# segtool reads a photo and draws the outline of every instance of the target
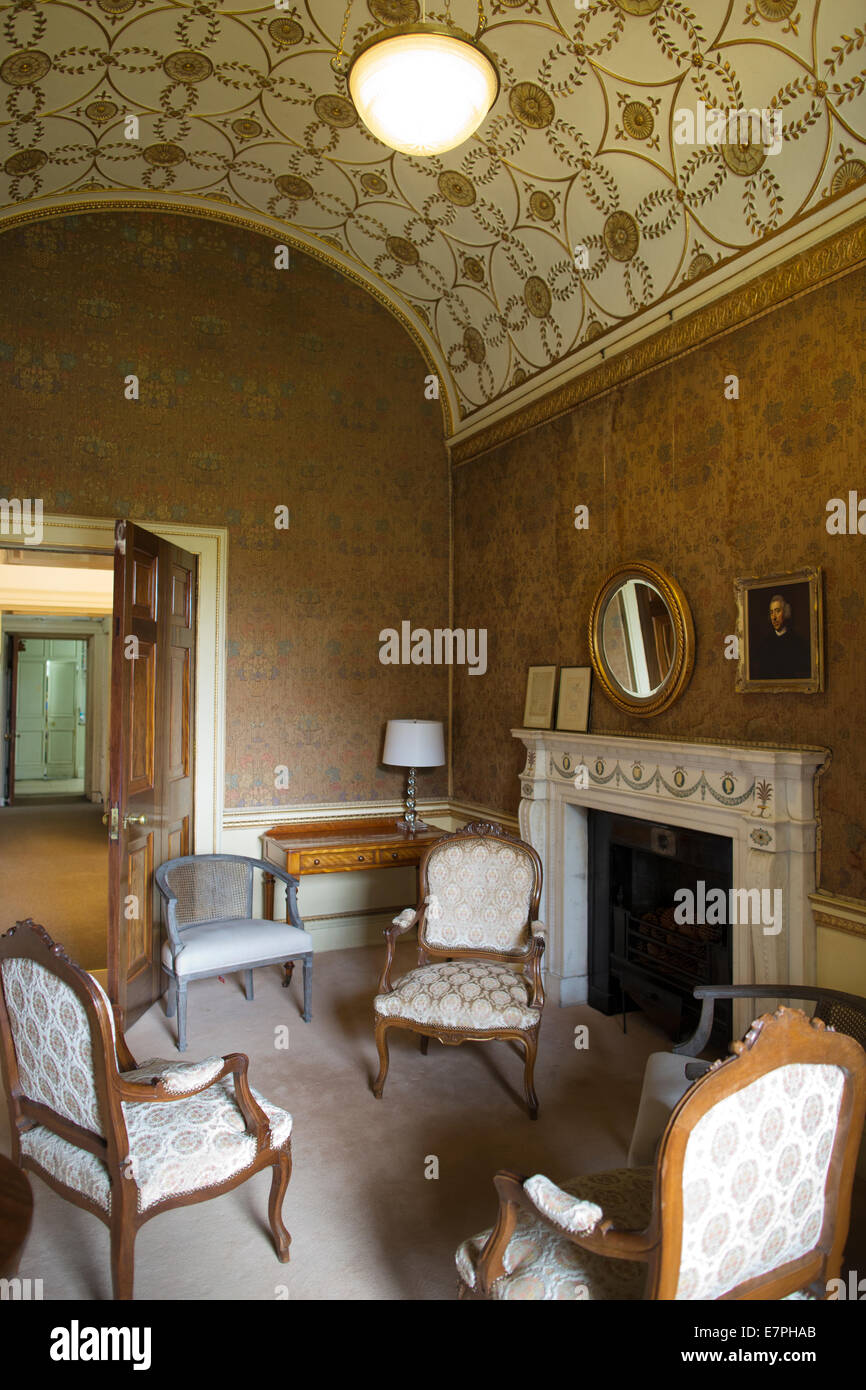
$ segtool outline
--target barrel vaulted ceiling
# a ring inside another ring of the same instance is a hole
[[[670,302],[689,305],[747,256],[754,274],[783,238],[804,227],[816,235],[866,192],[866,27],[862,0],[485,0],[487,44],[502,77],[499,98],[476,136],[441,158],[413,159],[383,148],[363,127],[331,66],[345,13],[341,0],[282,0],[267,7],[253,0],[15,0],[0,7],[0,218],[17,220],[38,210],[133,198],[220,212],[272,228],[361,278],[411,325],[444,378],[454,426],[464,432],[540,383],[599,360],[599,353]],[[674,133],[701,102],[706,109],[768,111],[781,125],[781,149],[762,143],[678,143]],[[351,0],[346,51],[384,26],[418,19],[419,0]],[[474,31],[475,0],[451,0],[452,19]],[[138,133],[129,138],[128,116],[138,117]]]

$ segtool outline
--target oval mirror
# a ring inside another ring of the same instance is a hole
[[[637,562],[619,567],[608,576],[595,598],[590,618],[590,647],[592,664],[606,694],[620,708],[632,714],[649,715],[662,711],[681,694],[691,675],[694,661],[694,636],[692,620],[686,599],[675,580],[653,565]]]

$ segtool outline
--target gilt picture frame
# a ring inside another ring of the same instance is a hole
[[[528,671],[526,689],[523,724],[523,728],[550,729],[552,724],[556,686],[557,665],[531,666]]]
[[[790,693],[816,694],[824,689],[823,611],[823,582],[821,569],[809,567],[794,572],[734,580],[737,605],[738,667],[736,685],[737,692]]]

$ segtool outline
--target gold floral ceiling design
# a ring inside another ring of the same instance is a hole
[[[700,293],[719,267],[811,220],[816,226],[861,197],[866,186],[866,19],[862,0],[501,0],[485,0],[487,45],[500,68],[501,94],[478,134],[448,155],[421,160],[392,152],[366,132],[332,66],[345,13],[341,0],[277,0],[270,6],[202,0],[17,0],[2,6],[0,219],[39,209],[135,198],[221,211],[277,230],[360,277],[413,325],[445,379],[453,420],[466,422],[526,383],[593,358],[624,324],[636,323],[685,288]],[[346,52],[384,26],[418,19],[419,0],[351,0]],[[767,112],[765,131],[713,142],[701,124],[708,111]],[[474,31],[475,0],[452,0],[452,19]]]

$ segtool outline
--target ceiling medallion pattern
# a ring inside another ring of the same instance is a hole
[[[266,7],[254,0],[64,0],[12,0],[5,5],[0,56],[0,217],[91,195],[183,197],[284,223],[287,235],[336,248],[371,285],[429,332],[451,373],[450,393],[464,419],[539,373],[597,344],[685,287],[696,285],[722,263],[810,216],[816,224],[833,213],[832,201],[866,186],[866,41],[861,0],[590,0],[488,0],[484,42],[497,60],[501,96],[476,136],[442,158],[413,159],[384,148],[366,131],[329,63],[337,50],[344,9],[343,0],[284,0]],[[701,109],[763,112],[782,123],[778,152],[753,129],[736,139],[678,144],[678,113],[691,112],[700,131]],[[419,0],[358,0],[349,17],[347,52],[385,27],[419,19]],[[452,0],[453,22],[474,28],[475,0]]]

